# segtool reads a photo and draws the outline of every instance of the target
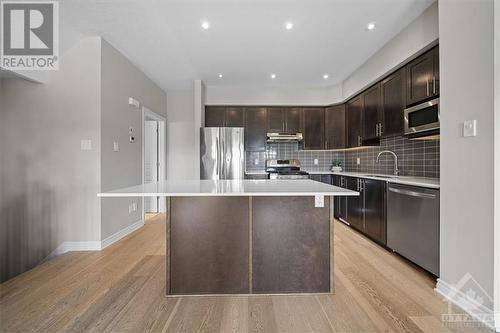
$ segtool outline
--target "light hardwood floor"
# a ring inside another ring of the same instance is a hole
[[[144,331],[163,332],[364,332],[490,332],[484,328],[443,325],[440,318],[449,308],[435,293],[433,279],[398,256],[383,249],[339,222],[335,223],[335,257],[336,295],[300,296],[197,297],[177,298],[165,298],[165,230],[164,215],[149,217],[144,227],[126,238],[100,252],[74,252],[63,255],[0,285],[0,331],[5,332],[103,332],[140,332]]]

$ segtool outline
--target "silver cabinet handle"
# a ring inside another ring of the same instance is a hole
[[[426,95],[429,96],[430,94],[430,93],[429,78],[428,80],[427,78],[426,83]]]
[[[405,190],[393,188],[389,187],[389,191],[392,192],[400,194],[405,195],[430,199],[435,199],[437,195],[421,192],[413,191],[409,190]]]
[[[361,146],[361,136],[358,135],[358,146]]]
[[[376,135],[378,138],[378,125],[379,125],[377,122],[376,127]]]
[[[435,95],[437,90],[436,87],[436,78],[437,77],[433,76],[433,94]]]
[[[382,136],[383,133],[382,128],[382,123],[379,123],[379,136]]]

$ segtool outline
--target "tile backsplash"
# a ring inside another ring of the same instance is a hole
[[[366,172],[393,174],[393,156],[387,154],[381,155],[379,164],[375,161],[378,153],[383,150],[390,150],[396,153],[398,157],[398,166],[402,175],[411,176],[439,178],[439,163],[440,159],[439,146],[439,140],[413,140],[400,136],[381,139],[380,146],[367,147],[348,151],[316,151],[300,150],[298,143],[278,143],[268,144],[265,152],[246,152],[246,171],[264,171],[266,159],[300,159],[303,170],[320,172],[329,171],[333,160],[341,160],[344,171]],[[316,158],[319,164],[313,164]],[[360,164],[356,164],[359,157]]]

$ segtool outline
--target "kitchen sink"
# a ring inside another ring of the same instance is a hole
[[[398,176],[384,175],[375,175],[367,174],[369,175],[365,175],[369,177],[380,178],[398,178]]]

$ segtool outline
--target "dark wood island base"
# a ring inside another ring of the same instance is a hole
[[[315,197],[307,196],[175,196],[166,198],[169,215],[167,219],[167,283],[166,290],[167,296],[249,294],[334,293],[333,255],[333,197],[324,196],[324,207],[315,207]]]

